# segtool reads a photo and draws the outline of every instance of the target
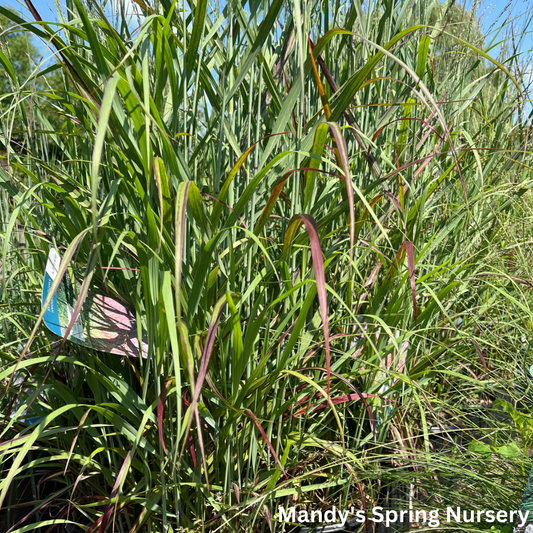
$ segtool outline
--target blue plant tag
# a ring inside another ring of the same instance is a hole
[[[53,247],[50,251],[47,262],[46,267],[43,285],[41,306],[44,306],[46,300],[50,292],[53,282],[57,275],[61,259]],[[45,324],[51,331],[59,336],[62,336],[62,334],[59,317],[57,297],[57,292],[56,292],[47,308],[43,318]]]

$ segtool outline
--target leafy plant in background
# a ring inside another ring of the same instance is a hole
[[[2,124],[2,143],[0,147],[1,153],[5,154],[5,140],[10,139],[12,149],[19,153],[24,151],[24,144],[28,130],[50,124],[50,130],[56,131],[60,129],[63,121],[60,116],[51,110],[45,98],[35,98],[36,94],[45,92],[52,87],[56,88],[62,84],[62,79],[57,70],[58,65],[53,63],[45,68],[39,69],[41,57],[38,49],[30,34],[24,31],[6,15],[2,14],[0,18],[0,52],[3,58],[0,73],[0,91],[2,95],[0,106],[3,115]],[[34,123],[31,113],[32,105],[27,106],[28,100],[43,107],[43,115],[47,118],[46,122]],[[27,100],[22,105],[16,105],[23,100]],[[11,10],[11,15],[16,15],[15,11]],[[48,148],[53,150],[52,144]]]
[[[7,16],[0,15],[0,51],[6,58],[6,63],[11,69],[3,68],[0,77],[0,90],[2,95],[1,108],[3,116],[2,126],[8,130],[2,132],[4,139],[8,136],[15,142],[19,143],[24,140],[23,120],[16,111],[17,106],[13,106],[13,101],[16,96],[16,83],[24,84],[31,80],[31,74],[33,69],[32,60],[36,58],[38,54],[37,48],[27,33],[18,31]],[[2,144],[2,153],[6,150]],[[7,56],[11,56],[8,64]],[[11,70],[11,76],[7,73]]]
[[[407,488],[412,505],[508,506],[520,500],[523,455],[487,457],[469,444],[490,434],[498,446],[513,446],[508,419],[490,416],[483,405],[503,391],[516,396],[516,376],[527,358],[520,336],[531,336],[529,281],[499,268],[501,222],[526,204],[531,166],[523,108],[524,93],[511,58],[491,59],[478,43],[462,42],[479,60],[479,70],[471,66],[471,55],[454,58],[457,77],[434,77],[430,58],[450,52],[439,47],[455,37],[444,25],[451,3],[433,20],[424,2],[380,2],[369,6],[314,2],[194,3],[137,3],[145,17],[135,31],[124,16],[124,7],[69,0],[57,23],[44,22],[28,0],[34,21],[25,21],[2,7],[1,14],[57,51],[63,84],[12,102],[6,116],[30,116],[44,128],[27,130],[25,153],[14,151],[8,138],[2,167],[1,366],[2,399],[0,500],[6,530],[118,531],[291,531],[296,525],[276,523],[278,506],[367,508],[387,502],[389,488]],[[149,344],[148,359],[127,359],[88,350],[54,337],[43,329],[39,295],[49,247],[61,249],[63,268],[83,281],[79,304],[91,287],[134,308]],[[54,128],[47,116],[50,111],[66,118],[61,128]],[[3,55],[2,64],[16,85],[10,58]],[[483,92],[489,79],[497,92]],[[13,229],[23,231],[23,248]],[[54,157],[43,146],[56,146]]]

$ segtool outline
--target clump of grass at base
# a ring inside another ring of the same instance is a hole
[[[414,484],[413,505],[445,505],[453,495],[475,508],[480,502],[519,502],[521,489],[515,473],[524,471],[526,449],[488,458],[469,444],[491,437],[500,449],[514,440],[509,417],[474,417],[471,412],[511,387],[513,376],[530,360],[520,338],[531,331],[530,296],[521,273],[504,279],[494,260],[503,220],[512,215],[530,184],[531,157],[525,140],[530,125],[520,105],[526,96],[512,55],[490,60],[479,43],[446,22],[457,6],[381,1],[368,11],[357,2],[341,9],[334,2],[232,4],[168,2],[138,5],[143,15],[139,29],[118,9],[111,14],[97,3],[68,0],[59,23],[31,22],[20,28],[48,41],[58,58],[63,84],[35,93],[27,84],[3,116],[0,128],[6,150],[0,175],[4,223],[2,237],[0,381],[7,393],[2,397],[0,498],[12,532],[73,522],[86,531],[292,531],[295,525],[276,523],[278,505],[372,508],[383,502],[387,486]],[[91,287],[127,303],[136,313],[149,345],[149,359],[125,359],[67,344],[59,352],[57,339],[39,324],[40,285],[49,247],[64,250],[78,242],[70,264],[80,279],[92,276]],[[14,114],[32,121],[23,149],[10,141],[7,118]],[[17,512],[11,497],[29,479],[47,491]],[[437,446],[436,433],[451,426],[453,446]],[[50,125],[50,113],[64,118],[60,128]],[[479,464],[486,465],[484,484],[479,483]],[[17,223],[26,248],[18,247]],[[29,416],[44,417],[29,426]],[[1,58],[9,73],[9,57]]]

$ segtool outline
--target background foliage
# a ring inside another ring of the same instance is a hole
[[[528,374],[531,340],[529,99],[517,39],[494,60],[475,18],[453,3],[382,0],[366,4],[323,2],[135,2],[141,16],[130,19],[125,5],[68,0],[56,23],[44,22],[29,0],[30,22],[2,7],[2,81],[12,88],[2,99],[0,340],[1,469],[0,498],[4,528],[12,532],[30,531],[292,531],[296,525],[277,523],[278,506],[360,508],[394,505],[399,493],[404,506],[516,509],[528,470],[532,428]],[[53,245],[64,256],[61,271],[69,269],[84,283],[78,299],[81,304],[88,289],[110,295],[133,308],[149,347],[148,359],[127,359],[83,349],[44,330],[39,299],[47,255]],[[24,42],[33,56],[29,34],[46,43],[58,59],[44,72],[21,66],[15,43]],[[492,524],[461,524],[453,530],[491,530]]]

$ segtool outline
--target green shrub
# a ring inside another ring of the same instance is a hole
[[[47,41],[62,70],[64,82],[32,96],[28,87],[7,113],[27,117],[26,152],[7,149],[0,172],[3,195],[0,380],[3,385],[0,504],[21,479],[56,480],[49,493],[25,507],[30,517],[23,523],[7,522],[18,531],[76,523],[85,530],[146,531],[290,531],[293,525],[276,523],[278,506],[370,508],[383,502],[387,487],[412,485],[413,505],[497,508],[518,505],[527,459],[523,446],[513,455],[497,453],[515,441],[510,419],[487,413],[483,405],[505,391],[515,398],[527,382],[523,368],[530,359],[521,337],[531,338],[531,299],[523,275],[499,267],[502,221],[516,213],[531,182],[523,86],[515,72],[515,56],[490,59],[477,35],[475,46],[445,24],[452,5],[437,15],[422,2],[380,2],[370,7],[329,2],[177,3],[138,4],[144,15],[137,30],[121,8],[112,13],[95,2],[68,1],[58,23],[26,22],[20,28]],[[44,267],[50,246],[59,248],[85,288],[104,292],[134,308],[150,348],[148,359],[125,359],[63,342],[44,330],[38,305]],[[444,447],[434,435],[442,427],[453,427]],[[49,113],[62,117],[61,126],[50,125]],[[519,250],[527,239],[526,233],[514,236]],[[9,72],[10,58],[2,56],[3,67]],[[10,11],[0,13],[22,24]],[[28,425],[28,416],[43,417]]]

